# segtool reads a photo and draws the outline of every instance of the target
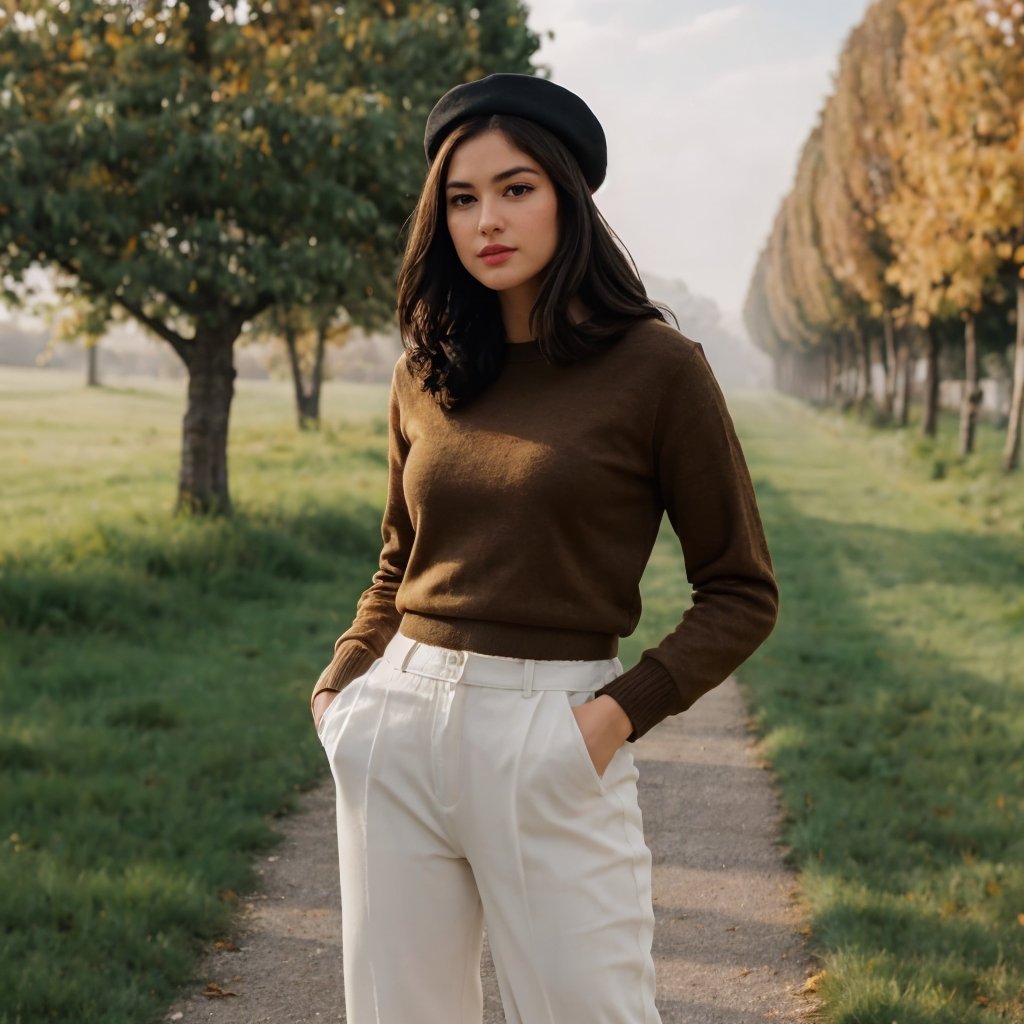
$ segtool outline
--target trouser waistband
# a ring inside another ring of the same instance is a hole
[[[526,698],[535,690],[556,690],[567,691],[596,690],[623,672],[623,665],[617,657],[585,661],[509,658],[462,650],[458,651],[422,643],[396,632],[384,651],[383,660],[398,669],[442,681],[521,691]]]

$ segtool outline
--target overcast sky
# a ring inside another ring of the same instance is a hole
[[[528,0],[531,27],[538,32],[555,31],[554,41],[546,40],[536,60],[552,67],[552,79],[583,96],[603,124],[609,143],[609,175],[596,197],[602,212],[628,247],[641,271],[683,280],[691,290],[713,297],[732,323],[739,317],[749,278],[781,200],[792,183],[798,154],[828,93],[845,36],[862,19],[868,0],[613,0]]]

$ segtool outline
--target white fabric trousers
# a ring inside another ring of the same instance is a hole
[[[480,966],[484,919],[508,1024],[660,1024],[655,995],[650,851],[645,843],[636,785],[638,775],[628,743],[618,750],[602,777],[598,775],[571,710],[624,670],[619,659],[563,661],[500,658],[420,644],[398,633],[378,660],[331,702],[318,728],[336,782],[345,998],[348,1024],[480,1024],[482,1017]]]

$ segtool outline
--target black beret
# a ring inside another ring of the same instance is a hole
[[[504,114],[519,116],[536,122],[555,134],[575,156],[591,189],[596,190],[604,180],[607,166],[607,149],[605,135],[600,122],[582,99],[570,91],[548,80],[529,75],[500,73],[453,87],[438,100],[427,119],[424,140],[424,147],[428,162],[432,162],[445,138],[458,124],[477,115]]]

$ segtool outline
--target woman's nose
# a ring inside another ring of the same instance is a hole
[[[489,202],[482,200],[479,206],[479,215],[478,224],[479,230],[483,233],[487,233],[501,227],[501,218],[497,206],[494,202]]]

